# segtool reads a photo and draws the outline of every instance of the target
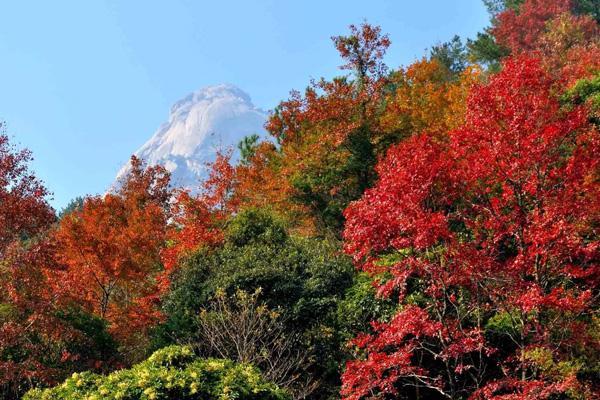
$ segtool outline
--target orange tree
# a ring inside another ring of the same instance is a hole
[[[178,265],[181,260],[192,254],[201,247],[212,247],[221,243],[223,239],[223,229],[226,222],[238,209],[239,202],[238,197],[234,195],[239,185],[235,167],[231,163],[231,150],[224,153],[218,153],[214,162],[209,165],[209,176],[201,185],[197,193],[193,193],[188,190],[178,190],[170,207],[170,213],[172,217],[167,230],[167,247],[163,250],[161,255],[165,270],[161,277],[161,292],[169,289],[169,276]]]
[[[1,258],[7,246],[16,240],[34,236],[43,231],[54,221],[55,217],[53,211],[46,201],[46,197],[49,193],[43,185],[28,169],[28,164],[32,160],[31,153],[27,150],[16,150],[9,142],[9,137],[0,132],[0,205],[0,256]],[[0,122],[0,131],[3,126]]]
[[[333,41],[345,63],[341,68],[353,71],[355,75],[326,80],[313,81],[303,94],[293,91],[289,99],[279,104],[266,126],[278,144],[264,143],[257,145],[246,163],[237,169],[239,185],[238,190],[241,205],[269,206],[284,215],[304,233],[339,236],[343,222],[342,210],[373,184],[376,174],[374,167],[378,157],[384,154],[390,145],[425,128],[437,136],[463,122],[465,98],[471,85],[478,80],[478,70],[472,67],[460,73],[455,73],[436,60],[422,60],[402,70],[389,73],[382,59],[391,41],[376,27],[362,23],[360,27],[350,26],[350,35],[333,37]]]
[[[105,330],[102,322],[76,309],[61,309],[47,277],[59,267],[54,258],[56,247],[47,234],[55,220],[54,213],[46,201],[47,190],[29,169],[30,153],[26,150],[16,150],[5,135],[0,135],[0,225],[0,397],[8,399],[18,398],[22,393],[33,385],[45,385],[55,383],[74,370],[85,368],[102,368],[111,357],[111,341]]]
[[[45,231],[55,219],[53,211],[46,201],[47,190],[29,169],[32,154],[26,150],[18,150],[10,144],[8,137],[3,132],[0,136],[0,322],[0,394],[7,397],[16,396],[29,381],[50,381],[55,371],[42,364],[40,355],[45,355],[50,358],[46,341],[37,345],[29,340],[37,333],[47,331],[47,338],[56,336],[56,331],[48,320],[43,308],[47,303],[42,292],[45,288],[43,271],[33,259],[46,257],[45,247],[31,246],[31,251],[27,250],[22,241],[31,239]]]
[[[135,341],[144,329],[155,322],[159,316],[156,306],[157,296],[156,278],[162,269],[160,255],[166,239],[166,226],[168,218],[169,184],[169,174],[160,166],[145,169],[141,161],[133,157],[131,161],[131,170],[116,192],[86,199],[81,209],[71,212],[62,219],[54,234],[57,247],[57,259],[64,268],[56,269],[53,279],[55,291],[64,295],[65,300],[84,306],[87,310],[109,322],[111,332],[122,341]]]

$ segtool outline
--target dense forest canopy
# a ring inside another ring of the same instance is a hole
[[[13,147],[4,131],[0,134],[0,395],[4,399],[289,399],[471,399],[475,400],[600,399],[600,2],[596,0],[484,0],[490,14],[490,27],[465,43],[458,36],[432,46],[427,55],[408,66],[387,66],[382,60],[392,41],[379,27],[364,23],[331,40],[342,61],[340,77],[312,81],[304,91],[294,91],[276,107],[267,123],[269,141],[252,135],[240,143],[241,162],[233,164],[231,150],[225,149],[211,166],[209,178],[194,192],[172,189],[168,171],[133,157],[129,174],[108,195],[79,197],[57,215],[47,202],[49,192],[30,170],[31,152]]]

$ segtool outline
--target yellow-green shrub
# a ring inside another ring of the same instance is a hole
[[[48,389],[33,389],[24,396],[23,400],[102,400],[106,399],[123,400],[145,399],[149,400],[170,399],[184,400],[207,399],[287,400],[289,396],[275,385],[264,380],[257,369],[249,365],[235,363],[229,360],[198,358],[188,346],[169,346],[158,351],[141,363],[135,365],[130,369],[117,371],[107,376],[103,376],[88,372],[74,374],[61,385]]]

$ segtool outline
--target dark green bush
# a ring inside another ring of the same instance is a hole
[[[202,249],[184,262],[172,277],[172,285],[169,293],[163,301],[167,322],[157,330],[157,343],[160,347],[175,342],[187,342],[196,340],[197,327],[194,321],[199,311],[219,289],[232,296],[238,289],[251,293],[260,287],[262,300],[270,309],[279,309],[290,327],[303,331],[327,323],[326,319],[335,320],[335,310],[346,289],[352,284],[354,269],[349,259],[341,254],[337,246],[324,240],[300,238],[289,235],[281,223],[269,213],[259,210],[248,210],[242,212],[231,221],[228,227],[225,244],[217,249]]]
[[[219,291],[230,297],[240,290],[251,294],[260,289],[259,302],[280,314],[287,334],[300,337],[299,351],[309,353],[313,368],[311,374],[319,380],[335,381],[333,392],[337,391],[341,357],[342,339],[338,334],[336,313],[337,305],[352,282],[354,268],[348,257],[342,254],[337,244],[322,239],[297,237],[289,234],[278,218],[263,210],[246,210],[239,213],[228,224],[225,243],[217,249],[202,249],[181,264],[173,276],[170,292],[163,300],[166,322],[156,330],[155,346],[160,347],[174,343],[201,344],[205,341],[198,323],[199,310],[209,307],[210,299]]]

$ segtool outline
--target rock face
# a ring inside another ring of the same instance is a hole
[[[133,154],[144,160],[150,165],[162,165],[172,173],[172,185],[194,190],[207,175],[207,163],[214,161],[217,152],[230,149],[234,150],[233,159],[237,159],[239,155],[237,145],[246,135],[257,134],[263,138],[266,134],[264,127],[268,113],[254,106],[248,94],[233,85],[223,84],[203,88],[187,96],[173,105],[168,119],[142,147]],[[117,182],[128,173],[130,166],[128,162],[117,174]]]

